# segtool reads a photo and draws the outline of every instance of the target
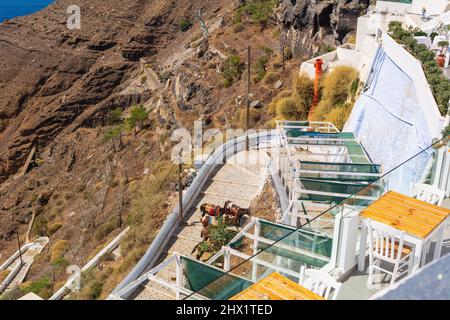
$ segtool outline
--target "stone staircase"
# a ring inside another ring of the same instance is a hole
[[[166,259],[170,258],[175,252],[186,256],[193,257],[192,252],[196,245],[202,241],[201,236],[202,224],[200,223],[201,213],[199,209],[203,203],[208,203],[223,206],[226,201],[231,201],[235,204],[241,207],[246,208],[250,207],[252,200],[256,198],[264,186],[267,173],[267,161],[265,160],[258,163],[248,164],[240,164],[232,157],[227,163],[223,165],[211,179],[204,186],[196,202],[195,207],[187,215],[185,219],[185,223],[176,231],[166,247]],[[150,299],[152,300],[165,297],[168,299],[168,293],[171,292],[174,300],[175,297],[174,292],[157,283],[150,281],[136,299]],[[176,280],[175,273],[175,263],[172,263],[157,274],[158,277],[174,284]],[[250,151],[250,157],[255,155],[257,151]],[[239,153],[235,156],[243,157]]]

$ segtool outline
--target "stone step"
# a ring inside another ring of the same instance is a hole
[[[236,199],[249,200],[255,197],[259,188],[259,185],[254,186],[240,185],[236,185],[229,183],[219,181],[215,181],[201,192],[204,194],[212,194],[230,198],[230,200]]]

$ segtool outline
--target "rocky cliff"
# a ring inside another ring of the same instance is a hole
[[[321,45],[342,44],[348,36],[354,32],[356,28],[357,18],[366,12],[368,7],[373,1],[367,0],[280,0],[277,12],[277,18],[280,23],[287,31],[291,46],[296,52],[311,53],[321,49]]]

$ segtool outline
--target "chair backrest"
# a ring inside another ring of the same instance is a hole
[[[405,232],[396,229],[381,223],[368,219],[366,222],[368,230],[369,250],[369,254],[381,259],[387,261],[394,263],[400,261],[403,249]]]
[[[322,297],[326,299],[336,300],[340,290],[342,284],[337,281],[327,273],[322,271],[311,269],[306,269],[303,265],[301,269],[300,280],[300,285]]]
[[[445,196],[445,191],[439,189],[430,185],[422,184],[414,184],[413,187],[413,195],[416,199],[424,201],[428,203],[440,206],[442,206]]]

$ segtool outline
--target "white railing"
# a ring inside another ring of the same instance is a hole
[[[82,273],[87,271],[96,265],[97,265],[100,260],[105,254],[110,252],[119,246],[120,243],[128,232],[131,227],[128,227],[123,231],[113,240],[104,248],[92,259],[79,271],[70,277],[68,281],[55,293],[48,300],[58,300],[63,298],[66,294],[67,290],[69,290],[77,280],[80,280]]]

